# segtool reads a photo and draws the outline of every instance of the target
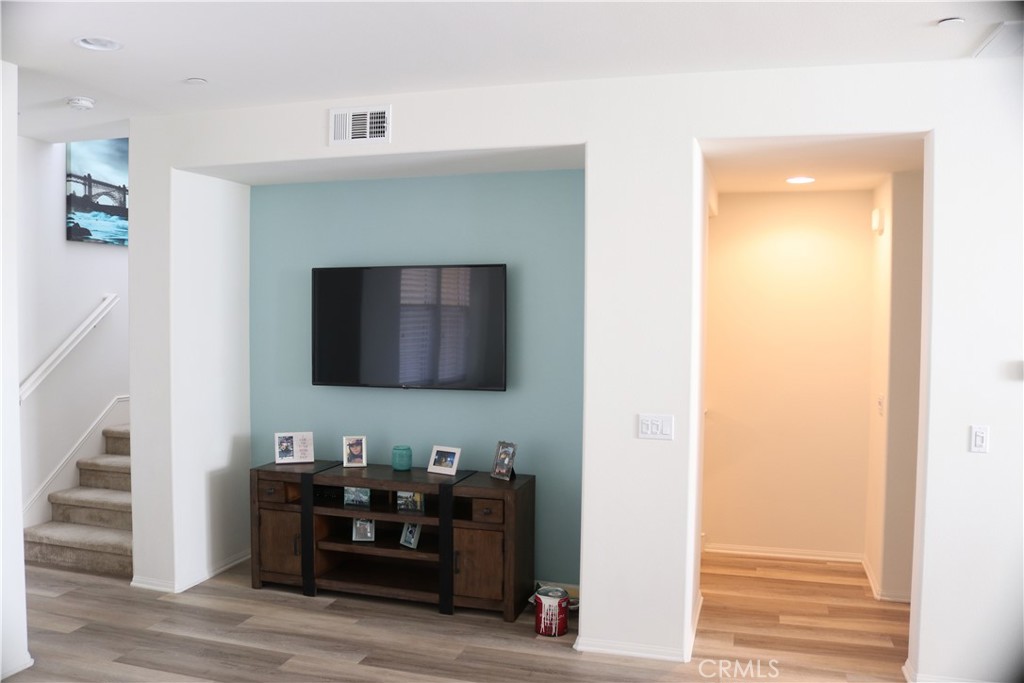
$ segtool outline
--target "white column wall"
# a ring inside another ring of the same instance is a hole
[[[884,547],[879,588],[881,598],[909,602],[911,592],[914,529],[913,515],[916,486],[917,452],[917,433],[921,356],[921,318],[923,174],[919,170],[892,174],[892,260],[894,265],[891,281],[890,351],[888,367],[888,432],[885,486],[886,507]]]
[[[872,290],[869,387],[869,394],[866,398],[868,435],[864,547],[863,565],[876,598],[880,597],[883,576],[885,529],[887,513],[886,498],[887,429],[889,417],[889,386],[891,279],[893,269],[892,256],[892,176],[888,174],[882,184],[874,190],[874,208],[881,212],[882,235],[872,235]],[[881,410],[876,404],[881,399]]]
[[[248,471],[250,467],[249,358],[249,186],[175,170],[172,174],[171,315],[171,345],[177,360],[172,377],[172,479],[174,491],[188,496],[189,505],[173,505],[175,548],[174,590],[181,591],[249,556],[249,492]]]
[[[686,597],[693,580],[692,531],[695,508],[687,498],[692,497],[698,402],[692,401],[699,372],[692,349],[699,341],[694,264],[700,180],[693,170],[693,140],[706,138],[934,131],[925,229],[931,233],[926,345],[930,346],[921,462],[914,619],[909,671],[920,677],[998,678],[1021,641],[1021,430],[1020,349],[1022,345],[1021,238],[1021,72],[1019,60],[957,62],[674,76],[483,89],[371,98],[393,104],[397,125],[392,144],[333,149],[325,144],[327,107],[366,104],[366,100],[335,101],[132,121],[133,214],[152,232],[132,249],[133,444],[153,451],[144,464],[154,502],[134,519],[154,539],[165,539],[173,527],[167,506],[188,506],[193,492],[178,488],[168,473],[192,445],[172,438],[174,392],[190,385],[185,345],[175,345],[170,302],[176,292],[172,274],[210,260],[181,246],[170,206],[190,199],[195,190],[171,185],[169,169],[394,153],[587,144],[586,183],[584,434],[581,588],[587,597],[581,611],[579,647],[651,656],[687,658],[696,601]],[[155,578],[174,575],[171,558],[199,541],[184,528],[174,529],[175,547],[137,547],[136,566]],[[670,442],[638,442],[634,435],[636,412],[675,413],[678,436]],[[993,452],[984,460],[965,454],[966,428],[972,421],[992,425]],[[207,334],[236,340],[247,335],[239,319],[215,320],[220,303],[209,304]],[[964,587],[962,579],[981,564],[997,575]],[[239,254],[223,252],[224,267],[240,278]],[[219,443],[231,433],[219,428],[205,437]],[[219,385],[217,395],[243,400]],[[628,505],[619,504],[625,491],[635,493]],[[228,527],[220,518],[205,524]]]
[[[132,301],[139,304],[132,329],[132,392],[140,392],[150,409],[133,415],[133,528],[162,530],[159,534],[134,534],[134,586],[179,592],[248,557],[249,545],[248,473],[250,467],[248,269],[249,186],[164,168],[148,175],[147,158],[132,152],[132,192],[142,206],[160,187],[170,208],[159,216],[164,230],[148,230],[133,237],[132,263],[145,264],[133,269]],[[161,262],[153,268],[148,267],[154,257]],[[152,224],[145,216],[132,220]]]
[[[170,168],[164,163],[150,163],[154,157],[162,161],[163,137],[159,134],[135,136],[133,123],[132,143],[129,148],[129,184],[133,196],[132,215],[133,223],[147,227],[133,235],[129,261],[130,300],[132,315],[129,334],[130,393],[137,408],[132,415],[133,569],[133,586],[173,592],[175,585],[175,558],[178,552],[173,517],[174,507],[191,505],[190,492],[172,488],[171,365],[182,361],[171,357],[170,260]],[[217,335],[228,334],[218,328]]]
[[[1021,162],[1022,136],[1021,75],[1019,59],[1009,73],[976,73],[973,81],[952,88],[932,105],[950,115],[958,109],[966,115],[959,125],[938,121],[926,152],[925,197],[925,267],[923,300],[921,429],[918,446],[918,491],[911,621],[913,635],[907,672],[923,681],[931,677],[961,680],[1011,680],[1020,664],[1024,631],[1022,566],[1024,535],[1022,515],[1022,382],[1024,375],[1022,328],[1022,252]],[[992,450],[984,458],[966,451],[970,424],[991,425]]]
[[[0,595],[2,646],[0,650],[0,677],[4,678],[32,665],[33,661],[28,651],[22,516],[18,344],[17,196],[17,139],[16,132],[18,71],[13,64],[2,62],[0,66],[0,150],[0,279],[0,462],[2,469],[0,496],[2,504],[2,562],[0,566]]]

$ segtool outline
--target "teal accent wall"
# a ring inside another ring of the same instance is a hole
[[[582,435],[584,171],[549,171],[401,179],[373,180],[252,187],[251,196],[251,260],[250,317],[252,465],[273,462],[273,432],[313,431],[317,459],[340,459],[342,435],[367,435],[368,462],[389,464],[392,445],[411,444],[414,467],[425,467],[433,444],[462,447],[460,469],[490,470],[497,440],[517,442],[516,470],[537,475],[536,578],[575,584],[579,581],[580,500]],[[320,266],[454,264],[504,262],[508,267],[508,391],[502,392],[385,389],[313,386],[311,380],[310,268]]]

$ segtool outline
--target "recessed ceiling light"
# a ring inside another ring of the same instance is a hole
[[[100,37],[79,37],[72,42],[77,46],[86,49],[97,51],[113,51],[120,50],[123,46],[117,41],[108,38]]]
[[[951,27],[961,25],[965,23],[965,19],[961,17],[950,17],[939,20],[936,25],[938,26]]]
[[[814,183],[815,179],[811,177],[801,176],[795,176],[786,179],[786,183],[798,185]]]
[[[190,77],[183,80],[184,84],[195,85],[204,85],[208,84],[208,80],[204,78],[200,77]]]

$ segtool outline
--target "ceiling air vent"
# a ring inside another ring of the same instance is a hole
[[[386,106],[375,107],[337,108],[329,110],[329,144],[333,144],[364,142],[390,142],[391,132],[391,106]]]

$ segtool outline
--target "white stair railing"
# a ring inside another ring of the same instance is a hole
[[[87,317],[20,385],[20,403],[24,401],[46,378],[59,364],[88,334],[107,314],[120,300],[119,294],[105,294],[102,301]]]

